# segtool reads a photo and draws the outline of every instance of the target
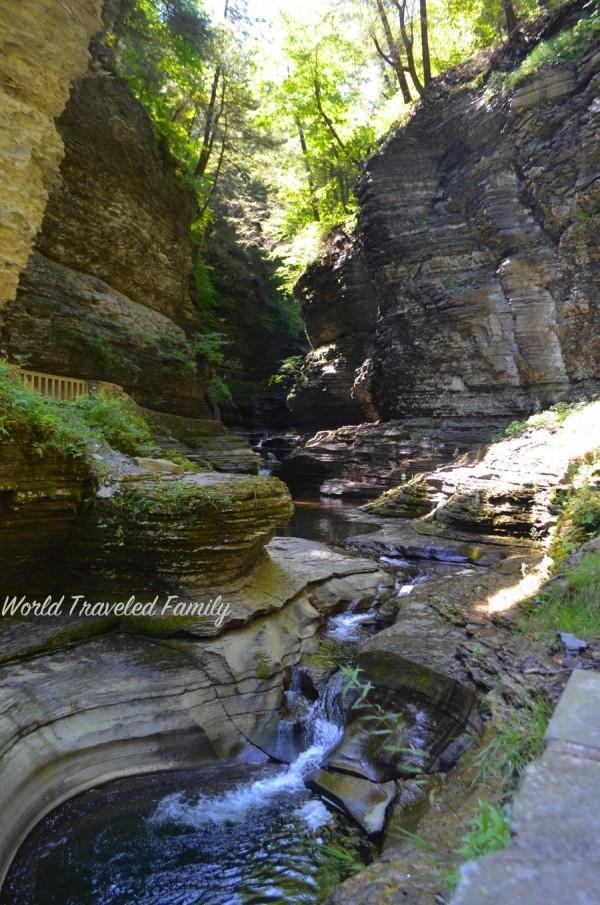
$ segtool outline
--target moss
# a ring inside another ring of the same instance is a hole
[[[256,664],[255,674],[257,679],[268,679],[271,675],[272,671],[267,658],[263,652],[257,651],[254,655],[255,664]]]

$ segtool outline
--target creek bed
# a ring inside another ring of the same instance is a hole
[[[307,701],[290,686],[288,721],[282,713],[282,759],[292,763],[218,765],[192,772],[173,772],[126,778],[90,790],[62,805],[36,827],[17,854],[0,897],[0,905],[197,905],[253,905],[322,902],[332,887],[347,877],[353,866],[369,863],[375,849],[350,818],[329,809],[305,787],[305,778],[322,764],[341,736],[341,713],[335,718],[339,663],[352,661],[361,643],[382,626],[376,603],[367,613],[352,608],[328,618],[312,668],[313,677],[322,674],[317,701]],[[297,501],[295,517],[281,533],[338,545],[353,536],[376,530],[378,522],[362,516],[355,506],[336,499],[324,498]],[[407,595],[417,582],[463,570],[465,565],[432,561],[409,561],[379,557],[381,564],[395,575],[397,597]],[[298,726],[298,713],[303,713],[301,749],[288,744],[286,735]]]

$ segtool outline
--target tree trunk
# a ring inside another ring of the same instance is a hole
[[[401,92],[405,103],[410,103],[412,99],[398,47],[397,43],[394,38],[384,5],[382,0],[377,0],[377,6],[380,18],[386,38],[389,52],[389,58],[382,53],[375,38],[374,39],[379,52],[386,61],[390,62],[397,76]]]
[[[431,68],[429,42],[428,29],[427,6],[427,0],[420,0],[421,39],[422,47],[422,55],[424,82],[426,88],[431,80]]]
[[[406,53],[408,69],[415,87],[420,97],[424,97],[425,92],[416,70],[413,51],[413,40],[408,32],[406,22],[406,0],[394,0],[394,4],[398,10],[401,34]]]
[[[506,20],[508,34],[510,36],[517,26],[517,20],[512,0],[503,0],[503,7]]]
[[[210,159],[214,138],[214,132],[216,109],[217,96],[221,75],[221,66],[217,65],[213,78],[209,103],[207,108],[202,146],[198,162],[194,171],[194,177],[202,177],[206,171]]]
[[[302,151],[303,159],[311,200],[311,205],[313,213],[313,217],[316,222],[320,221],[320,217],[316,198],[316,194],[312,171],[308,155],[308,151],[304,131],[300,119],[296,119],[296,123]]]

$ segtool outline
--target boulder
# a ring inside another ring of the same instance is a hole
[[[395,782],[377,783],[338,772],[321,770],[308,780],[308,785],[327,801],[332,803],[346,812],[369,834],[379,833],[383,829],[387,809],[396,796]]]

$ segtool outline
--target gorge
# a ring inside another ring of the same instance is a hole
[[[599,203],[600,33],[597,7],[579,0],[522,10],[519,25],[471,57],[438,64],[418,103],[407,109],[360,165],[356,218],[325,230],[331,177],[350,211],[341,159],[356,167],[348,122],[335,106],[343,95],[317,67],[309,73],[310,95],[331,148],[346,148],[331,171],[309,148],[317,133],[299,95],[304,58],[330,66],[325,39],[301,59],[285,103],[306,119],[297,170],[309,180],[279,217],[315,213],[325,232],[318,255],[297,270],[273,238],[273,187],[245,159],[268,154],[275,182],[283,180],[287,136],[264,134],[243,75],[231,90],[249,17],[227,4],[221,32],[195,2],[1,0],[0,106],[6,125],[0,145],[0,485],[2,642],[0,657],[0,903],[43,905],[308,902],[434,905],[452,900],[483,903],[483,885],[467,898],[469,862],[510,842],[510,804],[520,774],[543,753],[546,724],[572,673],[590,676],[600,667],[600,476]],[[591,884],[597,867],[592,853],[573,848],[576,882]],[[519,860],[533,861],[522,812],[511,831]],[[56,612],[32,613],[30,601],[65,599]],[[306,340],[282,274],[292,272]],[[511,896],[510,872],[486,904]],[[482,822],[494,828],[491,848],[481,843]],[[279,90],[274,82],[260,101],[267,108]],[[535,890],[524,887],[522,903],[536,905]],[[560,856],[548,843],[544,863]]]

